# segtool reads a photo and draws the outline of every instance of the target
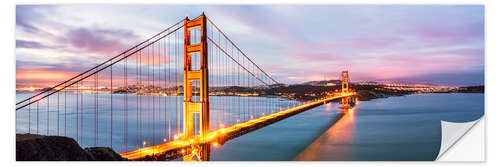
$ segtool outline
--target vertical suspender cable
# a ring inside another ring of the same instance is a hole
[[[50,114],[49,111],[50,113],[49,104],[50,100],[50,96],[48,97],[47,98],[47,135],[49,135],[49,126],[50,118]]]
[[[60,94],[58,91],[57,96],[57,134],[59,137],[59,127],[60,129],[59,124],[60,119],[58,118],[60,118],[59,113],[60,115],[60,112],[59,108],[60,110],[59,106],[60,102],[59,104]]]
[[[167,65],[167,60],[168,56],[167,51],[167,40],[165,39],[163,39],[164,45],[164,52],[163,50],[164,58],[164,82],[163,93],[165,94],[164,99],[164,137],[166,140],[167,136],[167,101],[168,94],[167,93],[168,89],[167,84],[167,69],[166,71]]]
[[[143,134],[142,127],[142,115],[143,117],[142,110],[142,96],[139,96],[138,94],[138,112],[140,112],[139,115],[139,135],[139,142],[141,142],[144,140],[142,134]],[[139,61],[141,65],[141,67],[139,67],[139,82],[138,80],[140,87],[141,93],[144,94],[145,88],[142,82],[142,50],[140,50],[139,53]],[[140,144],[138,145],[143,146],[143,144]]]
[[[148,120],[147,124],[148,130],[148,140],[147,138],[148,145],[149,145],[151,141],[150,138],[151,130],[150,126],[151,120],[150,115],[151,111],[151,99],[150,94],[151,90],[150,89],[151,87],[150,82],[151,84],[150,77],[150,72],[149,74],[150,68],[150,49],[148,46],[147,51],[147,74],[148,78],[147,82],[148,92],[147,96],[148,100],[148,107],[146,111],[147,111],[148,115]]]
[[[170,36],[168,36],[168,57],[169,55],[168,64],[168,83],[167,92],[169,103],[169,110],[167,111],[169,116],[168,123],[168,139],[170,142],[171,138],[171,115],[172,107],[173,107],[171,102],[172,100],[171,84],[171,58],[170,60],[171,53],[171,49]]]
[[[80,128],[79,123],[79,97],[80,99],[79,95],[80,85],[79,87],[80,83],[79,81],[76,85],[76,112],[76,140],[79,141],[79,126]]]
[[[110,147],[113,148],[113,144],[112,146],[113,140],[113,67],[111,64],[110,69]]]
[[[39,134],[39,100],[37,100],[37,123],[36,134]]]
[[[81,132],[80,139],[83,146],[83,139],[84,131],[83,126],[84,128],[83,123],[84,123],[83,120],[84,122],[83,115],[84,110],[83,103],[83,92],[79,93],[81,94],[80,101],[81,102],[80,105],[80,109],[81,113],[80,111],[81,116],[80,117]],[[82,79],[82,85],[83,85],[83,81],[84,82]],[[83,89],[84,86],[82,86]]]
[[[155,141],[156,137],[155,139],[156,134],[155,132],[156,128],[155,119],[156,115],[155,117],[155,98],[154,94],[156,90],[155,89],[155,47],[156,43],[153,43],[152,48],[152,80],[152,87],[153,91],[150,93],[153,93],[149,96],[152,96],[152,129],[152,145],[154,145]]]
[[[97,146],[97,81],[96,83],[97,76],[97,72],[94,76],[94,146]]]
[[[127,139],[128,135],[127,133],[128,131],[128,87],[127,78],[127,74],[128,58],[125,58],[124,69],[123,67],[124,73],[124,83],[123,88],[125,92],[124,97],[124,114],[123,112],[124,121],[123,119],[124,124],[123,129],[124,127],[124,151],[127,151],[127,147],[128,143]]]
[[[98,73],[94,74],[96,75],[96,126],[95,124],[96,128],[96,146],[98,145],[99,131],[99,93],[98,95],[99,91],[99,78]]]
[[[64,118],[64,136],[67,136],[67,90],[64,90],[64,115],[65,113]]]
[[[28,106],[28,133],[31,133],[31,104]],[[30,100],[29,98],[28,103],[31,103],[31,98]]]
[[[139,148],[140,144],[139,137],[139,94],[141,87],[140,89],[139,76],[139,57],[137,53],[135,54],[136,58],[136,81],[135,85],[136,93],[135,91],[136,99],[136,148]]]

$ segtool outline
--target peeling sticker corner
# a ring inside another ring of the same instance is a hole
[[[436,161],[440,161],[440,158],[456,143],[479,121],[484,117],[482,117],[478,119],[473,121],[467,122],[455,122],[441,121],[441,145],[439,153],[437,157],[436,156]]]

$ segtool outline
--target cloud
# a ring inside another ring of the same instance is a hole
[[[113,54],[115,54],[125,49],[130,46],[121,41],[128,40],[133,40],[137,38],[137,35],[129,31],[121,30],[102,29],[96,28],[81,28],[70,29],[62,38],[61,42],[67,42],[72,45],[72,47],[80,51],[83,51],[87,53]]]
[[[126,49],[132,44],[138,40],[139,36],[134,33],[133,31],[119,28],[107,28],[96,26],[81,26],[69,25],[63,21],[53,21],[57,19],[48,19],[60,15],[56,9],[60,6],[42,6],[18,5],[16,9],[16,24],[21,31],[15,32],[20,34],[16,41],[16,48],[47,49],[58,50],[62,52],[66,52],[78,54],[85,53],[81,56],[87,56],[90,54],[100,54],[105,57],[109,57]],[[35,37],[36,41],[29,39]],[[48,46],[50,44],[57,47]]]
[[[84,66],[81,65],[83,64],[87,64],[87,62],[78,61],[76,60],[67,59],[62,61],[62,63],[52,63],[40,62],[35,60],[29,61],[16,60],[16,71],[49,71],[56,72],[60,71],[71,72],[82,72],[88,68]]]
[[[16,47],[21,49],[17,54],[24,60],[33,60],[31,64],[21,63],[19,68],[24,70],[54,68],[54,70],[72,70],[68,68],[78,66],[86,69],[111,57],[152,33],[157,32],[156,28],[173,23],[175,19],[181,18],[187,14],[198,15],[199,11],[206,10],[208,15],[252,60],[274,76],[285,81],[302,82],[306,80],[323,79],[325,74],[330,77],[337,76],[341,69],[348,69],[353,79],[385,79],[423,76],[437,71],[445,73],[456,71],[484,71],[484,9],[476,5],[454,6],[400,6],[396,5],[386,6],[290,6],[286,5],[280,6],[205,6],[197,5],[175,6],[117,6],[113,5],[79,6],[62,6],[18,6],[16,12]],[[46,56],[58,62],[57,68],[51,66],[57,64],[44,64],[45,60],[40,60],[41,54],[49,53],[60,52],[54,56]],[[140,62],[149,64],[145,58]],[[130,25],[131,20],[139,25]],[[133,57],[128,63],[134,62]]]
[[[432,25],[421,25],[402,30],[398,33],[407,34],[415,41],[413,46],[428,47],[434,47],[456,45],[468,45],[476,43],[480,45],[484,45],[484,21],[477,21],[477,22],[451,27],[440,27],[438,26],[432,27]]]
[[[34,20],[37,14],[34,9],[35,8],[34,6],[24,5],[20,5],[16,6],[16,25],[20,27],[25,31],[27,31],[33,33],[40,31],[40,29],[33,25],[32,25],[31,21]]]
[[[16,40],[16,48],[33,48],[37,49],[52,48],[50,47],[45,45],[37,42],[32,41],[20,40]]]

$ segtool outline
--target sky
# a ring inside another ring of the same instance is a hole
[[[16,5],[16,29],[15,30],[16,78],[17,85],[55,84],[78,74],[144,40],[187,16],[193,18],[198,16],[203,12],[219,27],[258,65],[280,82],[285,83],[301,83],[314,80],[339,79],[342,70],[349,70],[350,81],[372,81],[406,83],[420,83],[455,86],[484,85],[484,6],[480,5],[379,5],[269,5],[265,6],[237,5],[204,6],[196,5],[34,5]]]

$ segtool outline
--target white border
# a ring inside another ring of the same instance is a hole
[[[15,4],[62,4],[87,3],[100,4],[104,3],[109,4],[115,3],[140,4],[167,3],[163,0],[109,0],[105,1],[99,0],[68,0],[63,2],[55,0],[22,0],[14,1],[12,0],[2,1],[0,8],[0,20],[3,22],[0,33],[1,41],[0,46],[2,54],[0,54],[1,59],[0,64],[3,79],[0,83],[1,95],[0,106],[4,107],[3,111],[0,129],[3,134],[0,139],[2,146],[1,162],[6,166],[66,166],[70,165],[79,166],[87,166],[90,164],[93,166],[107,166],[111,165],[130,166],[156,166],[160,165],[171,166],[268,166],[286,165],[290,167],[299,166],[371,166],[375,165],[388,166],[433,166],[437,165],[442,166],[450,165],[457,166],[475,166],[479,165],[486,166],[499,166],[498,149],[499,133],[495,131],[488,133],[486,141],[486,163],[453,163],[431,162],[313,162],[238,162],[180,163],[173,162],[165,163],[123,163],[111,162],[107,163],[81,162],[65,162],[61,163],[51,162],[15,162],[15,145],[14,128],[15,122],[14,117],[15,97],[15,56],[14,52],[15,44],[14,40],[15,28]],[[214,0],[169,0],[168,3],[173,4],[277,4],[285,3],[288,4],[485,4],[486,17],[486,40],[485,75],[486,80],[485,109],[485,118],[486,126],[491,127],[499,127],[499,111],[498,105],[494,106],[500,97],[498,96],[500,83],[496,72],[500,72],[498,63],[500,54],[499,49],[499,33],[500,29],[499,22],[500,11],[498,1],[492,0],[417,0],[410,1],[406,0],[367,0],[363,1],[333,0],[329,1],[313,0],[291,0],[284,2],[280,0],[262,0],[240,1],[236,2],[232,1]],[[475,141],[471,143],[484,142],[482,141]]]

